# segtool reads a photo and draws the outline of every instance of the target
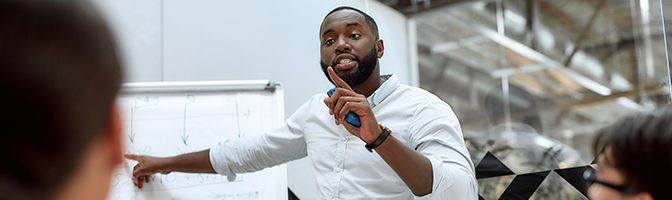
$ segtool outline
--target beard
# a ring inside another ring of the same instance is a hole
[[[350,87],[354,87],[361,84],[368,79],[374,70],[376,66],[378,61],[376,53],[376,49],[374,45],[371,49],[367,55],[365,55],[363,59],[356,58],[358,65],[356,70],[352,73],[342,72],[335,71],[338,76],[347,83]],[[333,66],[336,64],[328,65],[320,60],[320,64],[323,72],[329,81],[333,83],[333,82],[329,77],[327,70],[328,66]]]

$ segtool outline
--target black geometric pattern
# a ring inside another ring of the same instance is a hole
[[[583,179],[583,175],[584,171],[592,167],[588,166],[578,166],[580,167],[575,167],[563,169],[559,169],[553,170],[560,176],[581,193],[585,196],[587,196],[587,190],[585,180]]]
[[[538,172],[525,174],[521,174],[517,175],[504,192],[500,197],[499,200],[520,200],[529,199],[541,184],[544,180],[550,171],[544,171]]]
[[[288,192],[288,200],[299,200],[299,198],[292,192],[290,188],[287,188]]]
[[[570,168],[560,169],[556,169],[520,174],[516,174],[511,170],[499,159],[489,152],[488,151],[475,170],[477,179],[506,176],[515,174],[515,178],[508,186],[498,199],[501,200],[526,200],[530,198],[546,178],[552,170],[556,173],[578,191],[585,197],[587,196],[586,184],[582,176],[585,170],[591,167],[590,165],[579,166]],[[481,196],[479,195],[479,200],[486,200]]]
[[[478,179],[503,176],[516,174],[511,170],[492,154],[489,152],[487,152],[483,159],[480,162],[476,168],[476,175],[477,179]]]

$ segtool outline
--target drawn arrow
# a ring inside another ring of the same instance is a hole
[[[134,143],[134,139],[135,135],[133,124],[134,124],[134,108],[131,108],[131,113],[130,128],[130,132],[128,136],[131,143]]]
[[[188,146],[188,142],[189,134],[188,136],[186,131],[187,123],[187,107],[188,105],[193,103],[194,101],[194,96],[192,95],[187,95],[187,101],[184,106],[183,115],[183,133],[181,137],[182,141],[185,146]]]

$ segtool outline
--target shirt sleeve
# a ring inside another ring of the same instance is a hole
[[[303,130],[303,124],[309,116],[310,101],[303,105],[293,114],[288,118],[283,126],[265,133],[260,136],[251,138],[231,140],[227,140],[219,143],[211,147],[209,155],[212,167],[219,174],[228,176],[229,180],[235,179],[235,174],[253,172],[301,158],[307,156],[307,146],[305,142]]]
[[[421,197],[416,197],[416,199],[477,199],[477,188],[473,164],[465,145],[459,122],[449,105],[443,102],[431,102],[419,108],[414,115],[410,130],[410,146],[418,152],[426,156],[430,161],[432,166],[433,178],[432,193]]]

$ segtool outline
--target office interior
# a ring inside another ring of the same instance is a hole
[[[381,60],[381,73],[395,73],[402,83],[422,88],[435,94],[450,105],[460,121],[464,137],[477,171],[479,194],[483,199],[498,199],[504,196],[523,196],[529,199],[588,199],[572,175],[591,166],[594,160],[591,150],[591,142],[596,132],[623,117],[642,112],[650,112],[669,105],[672,100],[670,82],[670,58],[672,30],[672,1],[660,0],[420,0],[259,1],[168,0],[95,0],[112,25],[120,43],[126,69],[126,82],[264,79],[279,83],[285,92],[285,115],[289,116],[313,94],[322,93],[331,87],[318,67],[319,51],[318,28],[324,14],[337,6],[346,5],[365,10],[377,20],[386,48],[385,56]],[[291,199],[317,199],[316,191],[309,161],[304,159],[288,163],[288,187]],[[485,162],[500,167],[497,173],[478,174]],[[518,177],[533,177],[524,181],[513,181]]]

